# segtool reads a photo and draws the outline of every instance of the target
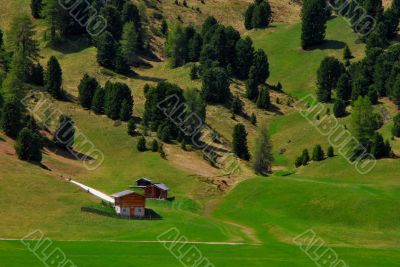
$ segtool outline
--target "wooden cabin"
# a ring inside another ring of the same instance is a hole
[[[167,199],[168,195],[168,191],[169,189],[165,184],[159,183],[154,183],[144,188],[144,195],[146,198],[163,199]]]
[[[118,214],[124,217],[144,217],[145,215],[145,196],[139,194],[135,192],[128,190],[127,190],[111,195],[111,197],[113,197],[115,201],[115,209],[117,213]]]
[[[129,187],[132,188],[140,189],[144,190],[144,195],[146,198],[161,199],[166,200],[168,197],[168,193],[169,189],[165,184],[161,183],[154,183],[149,179],[143,177],[135,181],[137,185]]]

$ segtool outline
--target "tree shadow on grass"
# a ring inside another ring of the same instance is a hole
[[[72,148],[69,149],[63,148],[59,146],[52,141],[48,139],[45,139],[43,144],[44,144],[45,149],[46,148],[51,152],[59,156],[61,156],[68,159],[82,161],[89,161],[94,160],[96,159],[92,157],[83,153],[77,151]]]
[[[303,51],[325,50],[329,50],[327,49],[335,50],[344,49],[346,43],[336,40],[325,40],[324,42],[318,45],[310,47]]]

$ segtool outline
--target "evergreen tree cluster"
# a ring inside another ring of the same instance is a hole
[[[296,158],[295,163],[296,168],[300,167],[301,165],[306,166],[310,161],[311,160],[316,162],[319,161],[323,161],[325,158],[325,153],[323,150],[321,145],[318,144],[313,147],[312,155],[311,158],[308,149],[304,149],[302,153],[299,157]],[[334,148],[330,145],[327,150],[327,156],[329,157],[333,157],[334,155]]]
[[[118,120],[119,119],[124,121],[128,121],[131,117],[134,102],[130,88],[126,84],[118,82],[114,83],[107,81],[104,87],[104,113],[110,118],[114,120]],[[95,99],[96,95],[96,91],[93,100],[92,107],[95,105],[94,100],[99,101]],[[97,90],[102,90],[99,86]]]
[[[390,157],[392,153],[392,149],[388,140],[385,142],[381,134],[377,130],[382,127],[383,123],[382,117],[377,113],[373,112],[372,104],[368,96],[363,97],[359,96],[357,100],[353,104],[353,109],[351,117],[351,130],[354,137],[356,138],[360,145],[355,145],[353,151],[353,158],[356,159],[359,157],[368,153],[372,154],[376,159],[387,157]]]
[[[250,4],[247,9],[244,16],[245,20],[244,24],[246,29],[249,30],[255,28],[255,29],[262,28],[266,28],[270,24],[272,17],[272,13],[270,5],[268,1],[266,0],[255,0],[254,3]]]
[[[382,48],[386,47],[391,39],[395,38],[397,34],[400,16],[400,8],[397,0],[393,0],[391,6],[385,9],[383,7],[382,1],[380,0],[347,1],[346,5],[344,0],[334,2],[338,7],[341,5],[346,7],[342,9],[339,15],[347,17],[351,22],[353,30],[360,35],[367,45],[367,49],[378,48]]]

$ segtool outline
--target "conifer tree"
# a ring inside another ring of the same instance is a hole
[[[253,65],[250,69],[248,81],[247,79],[246,84],[246,97],[250,100],[254,101],[258,99],[259,94],[258,83],[256,79],[256,73],[255,68]]]
[[[19,133],[17,138],[15,147],[17,155],[18,155],[19,159],[29,161],[41,162],[42,158],[42,142],[40,137],[33,131],[27,128],[23,128]]]
[[[22,125],[23,115],[23,107],[19,99],[15,97],[14,97],[7,101],[4,105],[1,114],[1,128],[7,136],[11,137],[12,138],[16,138],[18,134],[22,128],[23,124]]]
[[[339,78],[337,82],[336,90],[337,92],[337,98],[341,100],[346,101],[350,100],[352,91],[350,76],[346,73],[343,73]]]
[[[55,56],[51,56],[47,64],[47,69],[45,75],[45,89],[53,96],[58,99],[60,99],[63,97],[62,84],[62,71],[58,61]]]
[[[324,158],[324,153],[322,149],[321,145],[316,145],[315,147],[314,145],[312,159],[314,161],[322,161]]]
[[[310,159],[309,153],[307,149],[304,149],[302,153],[301,160],[302,158],[302,165],[305,166],[309,163]]]
[[[327,152],[327,156],[330,157],[334,157],[334,148],[331,146],[329,146]]]
[[[233,114],[238,114],[238,115],[242,113],[243,111],[243,103],[237,94],[236,96],[234,96],[232,101],[231,108]]]
[[[332,57],[325,57],[322,61],[319,68],[317,72],[317,97],[320,102],[331,102],[331,97],[332,91],[336,86],[339,78],[342,74],[344,72],[344,68],[342,64],[336,58]]]
[[[127,127],[127,131],[129,135],[134,136],[135,134],[136,126],[135,121],[132,117],[128,122]]]
[[[37,19],[41,17],[42,5],[42,0],[31,0],[31,14],[33,18]]]
[[[117,45],[111,33],[107,32],[102,33],[98,39],[97,44],[97,56],[96,54],[97,61],[101,66],[112,69],[114,65],[114,59],[117,55]]]
[[[256,145],[253,154],[253,168],[255,171],[257,173],[265,175],[270,172],[271,172],[272,168],[273,157],[272,150],[272,146],[267,126],[263,124],[260,128],[256,141]]]
[[[230,96],[230,92],[229,88],[230,84],[229,78],[226,72],[223,68],[217,67],[216,68],[212,68],[205,71],[203,78],[202,89],[203,95],[206,101],[216,103],[223,103],[228,100]]]
[[[235,71],[235,76],[240,79],[247,79],[249,74],[250,69],[253,64],[254,52],[252,41],[249,37],[244,38],[246,39],[242,39],[238,40],[235,46],[235,62],[234,67],[235,65],[234,73]],[[254,69],[254,73],[255,75],[255,71]]]
[[[346,44],[344,49],[343,52],[343,59],[345,60],[349,60],[353,58],[352,54],[348,45]]]
[[[400,137],[400,114],[397,114],[393,119],[393,124],[394,122],[393,126],[392,131],[393,136]]]
[[[244,17],[245,18],[244,23],[246,30],[250,30],[253,29],[253,13],[256,6],[254,3],[251,3],[247,8],[245,12]]]
[[[79,101],[82,107],[89,109],[91,108],[93,100],[93,98],[97,89],[99,85],[96,79],[92,77],[87,74],[84,74],[83,78],[82,78],[78,87],[79,97]]]
[[[127,99],[124,99],[122,102],[120,112],[120,120],[125,121],[129,120],[131,117],[132,112],[131,107],[131,105],[129,104]]]
[[[267,109],[269,108],[271,103],[270,102],[269,90],[267,85],[263,85],[265,86],[262,86],[260,93],[257,100],[257,107],[263,109]]]
[[[155,138],[152,143],[152,149],[151,147],[152,152],[156,152],[160,149],[159,148],[158,142]]]
[[[103,114],[104,112],[104,91],[102,87],[100,86],[97,87],[92,100],[91,108],[94,112],[96,114]]]
[[[146,145],[146,140],[144,136],[140,136],[142,137],[139,137],[137,145],[137,149],[139,152],[143,152],[147,150]]]
[[[232,147],[233,145],[233,151],[235,155],[244,160],[249,160],[250,156],[247,145],[247,133],[244,125],[239,123],[234,127],[233,136]]]
[[[377,132],[375,132],[373,138],[372,136],[372,141],[371,154],[377,159],[383,158],[388,156],[387,148],[385,144],[384,140],[381,134]]]
[[[34,84],[40,86],[44,86],[44,70],[41,64],[39,63],[37,63],[33,65],[30,72],[30,76],[29,81],[30,81]]]
[[[258,83],[259,84],[264,84],[268,78],[270,74],[269,71],[269,65],[268,58],[265,52],[261,49],[260,49],[255,52],[255,53],[253,61],[253,65],[255,69],[255,76]]]
[[[173,27],[169,32],[167,38],[165,46],[166,55],[170,58],[170,63],[172,68],[175,68],[181,66],[186,63],[186,61],[188,50],[188,45],[185,36],[184,32],[180,23],[175,23]]]
[[[340,99],[336,99],[334,103],[333,109],[333,113],[336,118],[344,117],[346,114],[346,105],[344,101]]]
[[[136,31],[135,26],[133,22],[128,22],[124,25],[123,30],[121,42],[121,51],[124,59],[127,64],[131,66],[134,64],[137,59],[137,55],[138,51],[137,52],[138,42],[138,35]]]
[[[301,44],[303,49],[306,49],[312,46],[317,45],[323,42],[325,38],[325,34],[327,18],[324,14],[326,13],[326,2],[322,0],[304,0],[301,13],[302,25]]]

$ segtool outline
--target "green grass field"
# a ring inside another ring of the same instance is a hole
[[[128,137],[125,125],[83,110],[74,103],[53,101],[53,106],[74,118],[77,126],[105,156],[104,163],[94,171],[87,171],[80,161],[64,157],[46,149],[43,162],[47,169],[20,161],[13,154],[13,142],[0,137],[0,266],[11,267],[29,266],[40,267],[44,264],[18,240],[37,229],[43,231],[47,237],[54,241],[53,248],[59,248],[78,266],[92,267],[121,266],[180,266],[180,262],[156,240],[159,235],[175,226],[190,241],[205,242],[225,242],[244,243],[239,245],[217,244],[199,244],[195,245],[214,266],[269,266],[274,267],[315,266],[314,262],[293,243],[293,238],[311,228],[326,242],[323,248],[332,248],[348,266],[372,267],[379,266],[400,266],[400,202],[399,159],[380,160],[371,173],[362,176],[340,155],[318,163],[311,162],[308,166],[294,169],[294,160],[305,147],[311,151],[314,144],[321,144],[325,150],[329,142],[291,107],[284,102],[275,106],[283,113],[257,110],[252,102],[245,101],[246,113],[255,112],[260,121],[267,121],[274,146],[275,166],[284,170],[269,177],[256,177],[247,171],[233,189],[227,192],[220,191],[212,184],[152,152],[139,153],[136,149],[137,137]],[[348,44],[357,60],[363,56],[364,46],[356,43],[356,37],[342,18],[329,20],[327,32],[328,43],[319,49],[305,52],[299,49],[300,24],[275,24],[267,30],[248,32],[256,47],[266,50],[269,56],[271,73],[269,84],[281,82],[286,93],[298,97],[315,92],[315,73],[322,58],[327,54],[341,58],[344,43]],[[42,47],[43,63],[52,55],[57,56],[63,69],[64,89],[76,97],[79,81],[85,72],[95,76],[103,84],[109,79],[126,82],[131,88],[135,99],[135,115],[142,115],[144,100],[142,87],[145,83],[166,80],[179,84],[183,88],[200,87],[200,81],[191,81],[189,77],[190,65],[172,70],[163,62],[153,62],[153,68],[137,70],[139,77],[131,78],[106,73],[95,62],[96,48],[85,46],[78,40],[57,51]],[[176,200],[172,202],[149,201],[148,205],[164,218],[159,221],[133,221],[105,217],[80,211],[80,207],[97,204],[99,200],[65,181],[60,176],[72,178],[109,194],[127,189],[138,178],[144,176],[167,184]],[[252,148],[257,128],[241,117],[231,119],[228,109],[218,106],[210,106],[207,111],[208,123],[228,140],[236,122],[244,122],[249,133],[249,143]],[[7,28],[11,17],[16,11],[29,12],[29,0],[8,2],[0,0],[7,12],[0,20],[0,27]],[[244,86],[240,83],[232,86],[234,92],[243,95]],[[381,130],[385,137],[390,138],[390,121]],[[379,107],[386,106],[392,115],[397,111],[385,101]],[[391,140],[395,152],[400,150],[399,140]],[[287,95],[273,94],[273,103],[278,97],[286,100]],[[294,171],[290,176],[280,176],[285,170]],[[43,21],[37,21],[38,29],[43,29]],[[235,13],[242,8],[236,0]],[[349,117],[339,120],[344,124],[348,124]],[[137,241],[151,241],[154,243],[137,243]]]

